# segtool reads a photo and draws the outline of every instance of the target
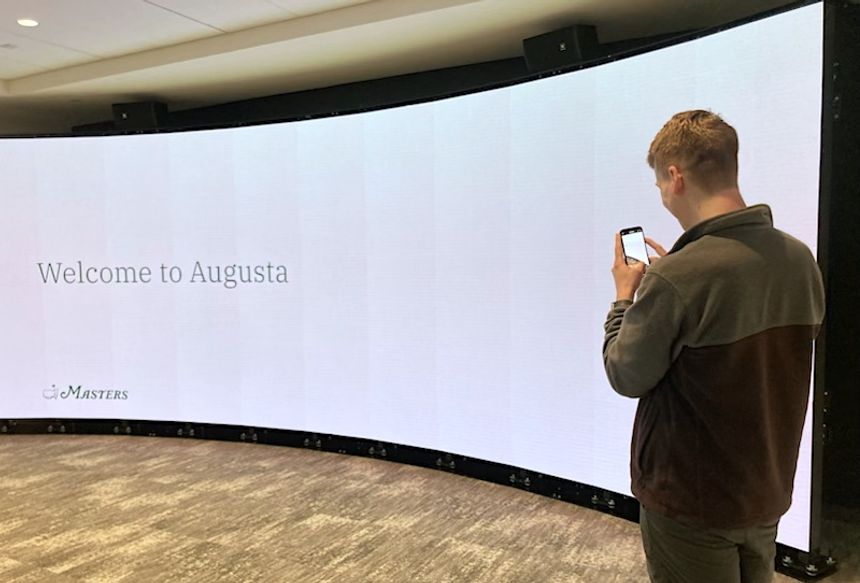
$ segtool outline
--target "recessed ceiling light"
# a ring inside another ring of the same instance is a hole
[[[39,25],[39,22],[33,19],[23,18],[22,19],[18,19],[17,22],[20,26],[27,27],[35,27]]]

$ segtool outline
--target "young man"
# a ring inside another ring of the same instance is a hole
[[[653,582],[752,583],[772,581],[777,523],[790,506],[795,469],[809,394],[813,343],[824,315],[824,291],[816,260],[804,244],[773,227],[770,209],[764,205],[746,207],[737,184],[737,133],[714,113],[697,110],[674,115],[653,139],[647,159],[655,174],[663,205],[686,230],[668,253],[651,239],[647,243],[660,255],[646,271],[643,263],[627,263],[617,234],[612,272],[618,294],[605,323],[604,363],[611,386],[620,394],[640,399],[633,428],[631,468],[633,493],[641,503],[641,529],[649,573]]]

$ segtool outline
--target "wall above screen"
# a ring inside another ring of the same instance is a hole
[[[162,101],[174,112],[266,96],[291,93],[491,61],[522,58],[521,39],[577,23],[596,24],[603,43],[719,25],[788,4],[785,0],[734,0],[693,5],[685,0],[641,0],[633,3],[585,0],[378,0],[304,0],[298,3],[255,0],[209,3],[187,0],[142,2],[136,0],[78,2],[73,8],[57,2],[37,9],[40,27],[25,29],[9,23],[0,27],[6,38],[0,45],[0,135],[65,134],[71,127],[111,120],[111,104],[141,101]],[[12,23],[23,16],[15,2],[0,4],[0,22]]]

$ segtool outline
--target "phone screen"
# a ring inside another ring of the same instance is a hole
[[[622,229],[621,232],[622,245],[624,254],[627,259],[634,259],[647,265],[649,264],[648,254],[643,231],[639,226],[626,229]]]

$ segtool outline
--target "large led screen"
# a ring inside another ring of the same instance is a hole
[[[616,395],[606,382],[602,361],[603,322],[615,292],[610,273],[615,231],[636,224],[668,248],[682,231],[662,205],[644,156],[654,134],[674,112],[694,108],[712,109],[737,128],[740,138],[740,185],[747,202],[771,204],[776,225],[815,248],[817,236],[822,59],[822,7],[819,3],[675,46],[583,70],[482,93],[369,113],[227,130],[89,138],[8,139],[0,141],[4,172],[0,221],[0,319],[0,417],[148,419],[232,424],[336,434],[424,447],[507,464],[629,494],[629,441],[636,402]],[[807,550],[809,546],[811,444],[808,418],[791,510],[781,524],[779,541]]]

